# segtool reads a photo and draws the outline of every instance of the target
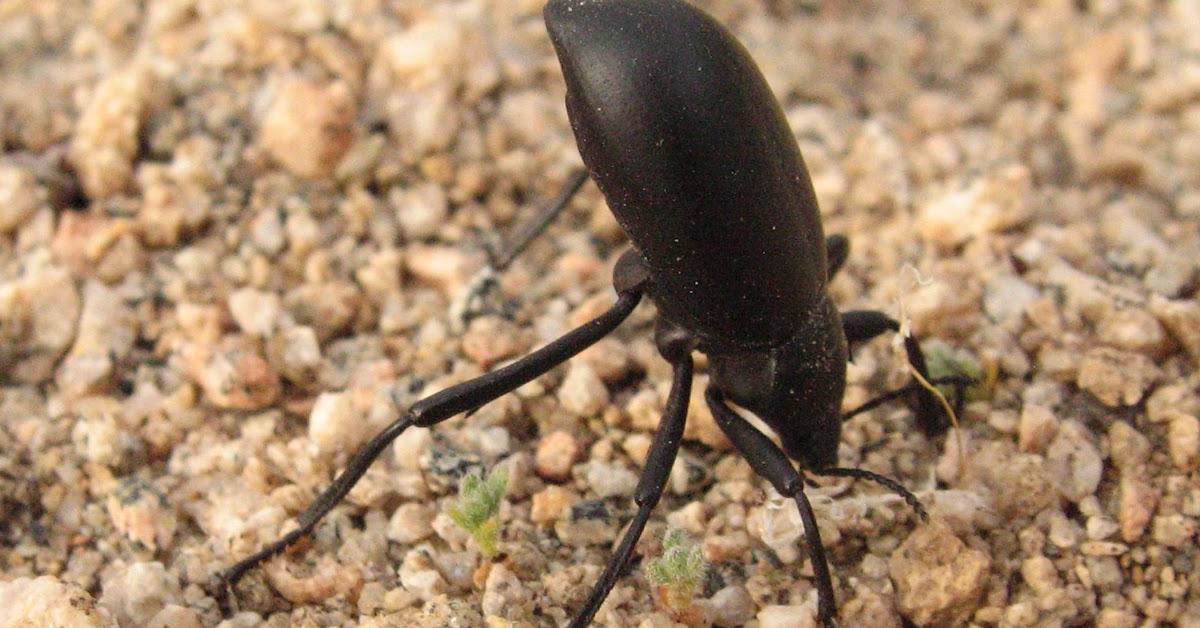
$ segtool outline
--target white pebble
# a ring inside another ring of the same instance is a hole
[[[406,470],[415,471],[421,470],[420,458],[432,447],[432,435],[429,429],[414,429],[405,430],[393,443],[393,457],[399,467]]]
[[[432,525],[435,513],[432,506],[419,503],[405,503],[396,509],[389,522],[387,530],[387,538],[398,543],[411,544],[429,537],[434,531]]]
[[[139,562],[117,570],[109,575],[102,584],[102,594],[99,601],[101,605],[109,609],[121,624],[144,625],[166,606],[180,601],[180,586],[176,575],[167,571],[161,562],[141,563]]]
[[[638,475],[623,467],[594,461],[588,464],[586,476],[590,487],[596,492],[599,497],[626,496],[631,496],[638,481]]]
[[[411,240],[421,240],[433,237],[446,221],[449,206],[446,194],[442,187],[435,183],[422,183],[409,188],[393,188],[389,195],[389,201],[395,209],[397,221],[403,230],[405,237]]]
[[[171,604],[165,607],[151,618],[146,628],[201,628],[203,624],[198,613],[193,609]]]
[[[1077,422],[1069,421],[1063,424],[1058,435],[1051,443],[1046,452],[1045,467],[1051,481],[1064,497],[1074,502],[1078,502],[1096,491],[1103,473],[1103,459],[1091,439],[1089,430]]]
[[[784,605],[767,605],[760,610],[756,617],[760,628],[818,628],[815,613],[810,606]]]
[[[493,564],[486,580],[481,603],[482,611],[487,615],[503,615],[506,607],[527,600],[529,595],[516,575],[502,563]]]
[[[585,363],[579,362],[572,362],[567,374],[562,383],[558,392],[558,398],[564,409],[580,417],[590,417],[598,415],[609,403],[609,393],[603,382],[591,367]]]
[[[340,451],[348,452],[356,448],[367,436],[369,427],[362,413],[355,409],[350,395],[343,393],[323,393],[317,397],[309,417],[309,439],[326,455]]]
[[[268,337],[278,325],[281,311],[280,300],[277,294],[245,288],[233,292],[229,297],[228,302],[229,311],[234,321],[243,332],[262,337]]]
[[[64,583],[51,576],[42,576],[35,579],[19,578],[0,584],[0,626],[58,626],[115,628],[119,625],[107,609],[98,606],[93,598],[78,585]]]
[[[407,553],[398,571],[398,575],[401,583],[406,589],[415,594],[424,601],[429,601],[446,590],[447,584],[428,556],[428,547],[420,547],[412,550]]]
[[[44,203],[44,191],[38,186],[36,178],[27,170],[9,165],[0,165],[0,234],[9,232],[21,225]]]

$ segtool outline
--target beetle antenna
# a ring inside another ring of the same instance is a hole
[[[846,477],[871,481],[883,486],[899,496],[915,511],[922,521],[928,521],[928,513],[919,499],[910,491],[894,479],[864,469],[854,468],[847,468],[832,467],[807,471],[813,475],[827,477]]]

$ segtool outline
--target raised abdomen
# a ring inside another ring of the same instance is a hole
[[[652,293],[663,316],[699,335],[707,350],[721,352],[777,345],[793,336],[798,322],[825,290],[826,256],[816,200],[800,152],[778,104],[747,52],[725,29],[703,13],[678,0],[550,0],[544,14],[566,78],[568,111],[581,155],[619,221],[645,259],[653,275]]]

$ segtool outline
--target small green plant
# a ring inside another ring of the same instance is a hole
[[[472,472],[461,479],[459,500],[446,511],[450,518],[472,535],[484,557],[491,558],[496,554],[499,531],[498,515],[500,503],[505,493],[508,476],[505,468],[497,467],[484,479],[480,473]]]
[[[649,580],[658,586],[661,599],[679,615],[687,612],[702,582],[706,571],[706,565],[700,546],[689,542],[685,532],[680,529],[672,528],[664,536],[661,556],[649,562],[646,568],[646,574]]]
[[[941,341],[933,340],[925,343],[926,360],[930,378],[934,379],[954,375],[962,375],[972,378],[975,382],[965,388],[965,401],[974,401],[987,398],[989,394],[989,377],[985,378],[984,372],[979,363],[968,351],[956,349]],[[954,385],[938,385],[938,390],[949,400],[954,399]]]

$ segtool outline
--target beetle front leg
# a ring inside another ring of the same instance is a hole
[[[924,433],[930,436],[940,435],[948,429],[950,419],[940,401],[927,389],[918,382],[914,381],[903,388],[885,394],[870,401],[844,416],[844,419],[896,398],[915,394],[917,401],[916,415],[918,423]],[[889,331],[898,332],[901,328],[900,323],[882,312],[871,310],[855,310],[842,313],[843,330],[850,344],[866,341]],[[932,384],[946,383],[955,385],[954,412],[960,415],[965,386],[971,383],[971,379],[954,376],[942,378],[935,382],[931,380],[924,356],[915,337],[910,334],[904,337],[905,352],[911,367],[923,378]]]
[[[848,238],[840,234],[832,234],[826,238],[827,278],[831,280],[843,266],[848,257],[850,244]]]
[[[663,416],[646,459],[646,463],[634,493],[634,499],[638,506],[638,510],[583,607],[571,623],[571,628],[582,628],[587,627],[613,587],[621,571],[628,561],[639,538],[653,510],[659,501],[678,453],[682,438],[690,395],[693,371],[693,361],[690,355],[684,355],[674,362],[673,380]]]
[[[818,619],[825,628],[835,628],[837,611],[832,581],[822,541],[813,510],[804,490],[803,478],[780,448],[766,436],[730,408],[725,402],[722,392],[710,384],[706,392],[706,400],[719,426],[757,474],[768,480],[781,495],[794,498],[802,520],[818,593]]]
[[[280,553],[313,530],[318,522],[344,498],[376,459],[394,439],[412,426],[430,427],[461,413],[472,410],[516,389],[564,362],[610,333],[631,313],[641,299],[641,291],[622,292],[615,304],[606,312],[517,361],[476,378],[450,387],[416,402],[404,415],[375,436],[358,450],[346,468],[333,482],[298,518],[298,527],[278,540],[219,574],[213,594],[223,606],[226,595],[248,571],[263,561]]]

